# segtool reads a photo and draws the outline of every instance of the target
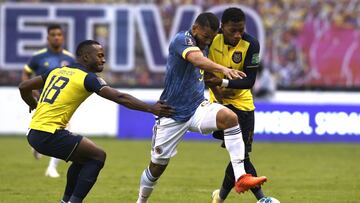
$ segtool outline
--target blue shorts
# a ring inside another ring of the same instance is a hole
[[[54,134],[47,132],[31,129],[30,130],[27,136],[28,141],[31,146],[38,152],[45,155],[61,159],[66,161],[70,161],[69,160],[72,154],[76,149],[83,137],[79,135],[75,135],[67,130],[56,130]]]

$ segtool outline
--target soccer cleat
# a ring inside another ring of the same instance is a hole
[[[219,197],[220,191],[221,190],[217,189],[213,191],[212,196],[212,203],[223,203],[223,200],[221,200],[220,195]]]
[[[53,178],[57,178],[61,176],[60,175],[57,171],[56,168],[52,167],[48,167],[45,173],[45,176]]]
[[[38,160],[39,159],[42,157],[42,154],[41,154],[35,150],[36,149],[31,148],[34,158]]]
[[[268,180],[267,179],[265,176],[258,177],[254,177],[250,174],[244,174],[239,178],[235,184],[235,191],[238,193],[242,193],[250,189],[261,185]]]

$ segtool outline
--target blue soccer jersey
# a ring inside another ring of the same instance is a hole
[[[66,66],[74,63],[75,61],[73,55],[69,52],[63,49],[61,53],[52,52],[49,48],[45,48],[35,53],[28,63],[29,64],[26,64],[24,68],[26,72],[31,74],[40,75],[48,71],[49,70],[59,67]]]
[[[203,79],[204,71],[196,67],[186,59],[187,54],[193,51],[200,51],[199,47],[196,46],[196,42],[189,30],[185,32],[181,32],[177,34],[170,44],[169,49],[169,54],[166,65],[165,86],[160,98],[160,99],[165,101],[175,109],[176,113],[171,118],[177,121],[184,122],[190,119],[190,118],[195,112],[197,108],[204,99],[204,89],[205,87]]]

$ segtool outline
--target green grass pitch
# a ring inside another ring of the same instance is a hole
[[[251,154],[253,162],[257,168],[259,175],[266,175],[269,180],[263,187],[265,194],[276,197],[283,203],[360,203],[360,144],[333,144],[255,143]],[[211,192],[220,186],[223,176],[223,172],[228,160],[228,156],[225,150],[219,147],[220,142],[195,142],[185,141],[180,144],[177,155],[172,159],[168,168],[160,180],[149,202],[154,203],[211,203]],[[56,179],[46,178],[44,174],[49,158],[45,157],[37,161],[33,158],[28,144],[25,137],[0,137],[0,152],[1,157],[0,178],[0,202],[19,202],[36,203],[59,202],[62,196],[65,180],[67,166],[65,162],[60,163],[59,170],[62,178]],[[90,138],[107,151],[107,161],[93,189],[85,200],[87,202],[102,203],[106,202],[117,203],[134,203],[137,197],[139,177],[149,161],[150,141],[126,141],[107,138]],[[250,192],[240,195],[233,192],[229,195],[227,202],[256,203],[255,199]]]

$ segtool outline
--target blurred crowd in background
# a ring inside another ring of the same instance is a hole
[[[262,63],[263,67],[254,89],[262,95],[264,91],[273,91],[276,87],[282,89],[351,89],[360,89],[360,0],[236,0],[231,1],[223,0],[77,0],[76,3],[98,3],[125,4],[152,3],[158,5],[166,33],[169,34],[175,11],[179,5],[190,4],[201,6],[205,10],[215,5],[235,3],[250,7],[257,11],[262,20],[266,31],[265,36],[265,51],[262,57]],[[136,43],[135,53],[136,57],[135,71],[127,73],[112,72],[107,69],[102,76],[111,84],[118,87],[162,87],[164,74],[160,73],[153,73],[148,71],[141,43]],[[17,85],[20,80],[20,71],[5,71],[0,69],[0,85]],[[107,47],[109,33],[107,25],[100,25],[95,27],[95,34],[94,38]],[[14,0],[9,2],[75,2],[68,0],[55,1],[43,0]],[[137,29],[135,42],[141,42]]]

